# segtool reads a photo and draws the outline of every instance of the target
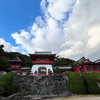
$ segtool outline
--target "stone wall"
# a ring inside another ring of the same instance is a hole
[[[18,87],[18,91],[23,91],[24,89],[27,93],[28,91],[28,94],[33,95],[51,95],[60,94],[64,94],[67,90],[68,92],[68,85],[67,80],[68,82],[68,78],[67,74],[62,74],[64,75],[59,75],[43,76],[23,76],[17,75],[13,76],[13,83],[17,85]]]

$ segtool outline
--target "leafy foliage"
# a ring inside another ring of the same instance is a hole
[[[86,94],[85,87],[84,86],[84,82],[82,78],[79,73],[72,72],[68,71],[64,72],[67,74],[68,74],[69,78],[68,79],[68,90],[73,93],[78,94]]]
[[[49,68],[48,71],[49,75],[53,74],[52,73],[52,72]]]
[[[94,73],[83,73],[82,75],[84,79],[87,84],[89,93],[92,94],[100,94],[100,89],[97,84],[97,81],[100,81],[100,73],[92,72]]]
[[[96,81],[100,82],[100,72],[96,77]]]
[[[17,57],[18,57],[22,60],[25,65],[26,66],[31,67],[33,65],[32,62],[31,58],[29,56],[21,54],[17,52],[7,52],[3,50],[3,47],[5,46],[1,45],[0,46],[0,70],[3,71],[9,71],[6,69],[10,67],[10,62],[9,64],[8,60],[12,60]],[[56,56],[55,59],[52,64],[53,67],[58,66],[62,66],[71,65],[76,61],[66,58],[61,58],[58,56]]]
[[[5,88],[5,93],[4,91],[3,95],[8,96],[17,92],[17,85],[13,84],[9,85],[8,84]]]
[[[3,47],[5,46],[1,45],[0,46],[0,70],[5,70],[6,69],[5,65],[4,56],[3,58],[4,52]]]
[[[66,58],[61,58],[58,56],[56,56],[55,59],[52,64],[53,67],[58,66],[63,66],[70,65],[74,65],[72,64],[76,61]]]
[[[17,57],[18,57],[22,60],[26,67],[27,66],[31,67],[32,66],[32,62],[30,57],[26,55],[21,54],[17,52],[7,52],[3,50],[3,47],[5,46],[1,45],[0,46],[0,70],[3,71],[7,71],[7,68],[11,67],[10,66],[10,62],[9,64],[8,60],[12,60]]]
[[[59,68],[57,67],[56,66],[55,72],[56,74],[60,74],[61,73]]]
[[[13,77],[12,79],[13,75],[16,75],[16,73],[12,72],[10,72],[2,76],[0,76],[0,82],[4,82],[6,86],[7,85],[10,85],[12,82]]]
[[[31,74],[31,70],[28,70],[26,73],[26,75],[30,75]]]
[[[10,72],[2,76],[0,76],[0,93],[6,95],[7,96],[16,92],[17,88],[18,87],[14,84],[12,84],[13,75],[16,75],[16,73],[12,72]]]
[[[0,94],[3,94],[5,90],[5,89],[4,86],[5,88],[5,83],[4,82],[0,82]]]

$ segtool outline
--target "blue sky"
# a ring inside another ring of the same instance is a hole
[[[34,53],[35,50],[50,50],[54,53],[63,57],[72,59],[77,60],[81,58],[83,56],[92,60],[100,59],[100,7],[100,0],[48,0],[9,0],[3,1],[5,0],[0,0],[0,45],[3,44],[4,46],[4,50],[10,52],[10,51],[17,52],[24,54]]]
[[[11,32],[12,33],[17,31],[18,33],[20,29],[26,29],[27,31],[27,27],[32,24],[33,21],[34,23],[35,18],[38,16],[42,15],[40,7],[40,4],[41,0],[11,0],[3,1],[5,0],[0,0],[0,37],[4,39],[4,40],[13,44],[13,45],[17,45],[16,44],[14,40],[11,36]]]

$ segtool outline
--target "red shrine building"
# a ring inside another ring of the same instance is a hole
[[[19,75],[26,75],[26,72],[30,69],[32,68],[28,67],[22,67],[25,65],[17,56],[15,59],[7,61],[10,63],[10,68],[7,69],[10,71],[15,72]]]
[[[31,70],[33,74],[36,72],[39,74],[45,74],[43,73],[48,74],[48,71],[49,69],[53,72],[52,64],[54,60],[56,54],[52,54],[52,52],[50,51],[35,51],[35,53],[33,54],[29,54],[32,60],[33,65]]]
[[[52,54],[52,52],[50,51],[35,51],[34,54],[29,54],[32,60],[33,65],[31,69],[31,67],[25,67],[25,65],[17,56],[15,59],[11,60],[9,60],[10,66],[11,67],[7,69],[10,71],[15,72],[19,75],[26,75],[27,71],[30,70],[31,70],[31,75],[48,75],[48,71],[49,69],[53,72],[55,71],[56,67],[58,67],[60,69],[61,73],[65,72],[66,71],[71,71],[81,73],[86,72],[90,73],[91,72],[100,72],[100,59],[97,60],[93,62],[88,59],[87,59],[84,57],[83,57],[74,63],[73,66],[57,66],[55,67],[53,69],[52,64],[53,62],[56,54]]]
[[[71,71],[78,72],[78,73],[89,72],[100,72],[100,59],[93,62],[88,59],[87,59],[84,57],[82,57],[82,58],[78,60],[78,61],[74,63],[73,68],[72,66]]]
[[[71,67],[72,69],[71,65],[67,65],[65,66],[57,66],[53,68],[54,73],[56,71],[54,70],[58,67],[60,69],[61,75],[63,72],[70,71],[71,71]]]

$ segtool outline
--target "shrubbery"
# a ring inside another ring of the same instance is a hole
[[[0,82],[0,94],[3,94],[5,90],[5,89],[4,86],[5,88],[5,83],[4,82]]]
[[[5,85],[10,85],[12,82],[13,77],[12,79],[13,75],[16,75],[16,73],[12,72],[10,72],[2,76],[0,76],[0,81],[5,83]]]
[[[53,74],[51,70],[49,68],[48,71],[49,75]]]
[[[56,74],[60,74],[61,73],[59,68],[57,67],[56,66],[55,72]]]
[[[13,84],[12,83],[13,75],[16,75],[16,73],[12,72],[10,72],[2,76],[0,76],[0,93],[6,95],[7,96],[16,92],[17,88],[17,86]]]
[[[98,75],[97,73],[96,80],[96,81],[100,82],[100,72]]]
[[[100,81],[100,73],[92,72],[94,73],[83,73],[82,75],[84,79],[87,84],[89,93],[92,94],[100,94],[100,88],[98,86],[97,81]]]
[[[71,92],[77,94],[86,94],[86,92],[83,79],[82,78],[79,73],[67,71],[64,73],[68,74],[69,78],[68,79],[68,88],[69,92]]]
[[[26,76],[27,74],[28,76],[31,74],[31,70],[29,70],[26,72]]]
[[[17,92],[17,85],[13,84],[9,85],[8,84],[5,88],[5,90],[3,94],[6,96],[8,96],[12,94]]]

